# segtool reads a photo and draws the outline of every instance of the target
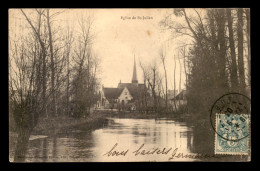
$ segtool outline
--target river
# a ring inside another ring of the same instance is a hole
[[[168,161],[174,151],[179,153],[188,154],[194,154],[194,142],[193,127],[189,126],[185,123],[166,119],[137,119],[115,118],[109,118],[108,124],[101,128],[93,131],[78,129],[73,129],[69,131],[63,132],[51,137],[40,135],[35,135],[31,136],[25,161],[28,162],[85,162],[128,161]],[[138,150],[141,146],[140,152],[143,150],[153,152],[151,151],[156,151],[152,154],[140,155],[142,154],[135,155],[134,151]],[[108,153],[115,145],[115,148],[111,151],[126,152],[126,155],[113,156]],[[191,161],[196,159],[194,158],[175,158],[169,161]],[[169,152],[166,154],[160,154],[160,151]],[[10,152],[10,161],[13,155]]]

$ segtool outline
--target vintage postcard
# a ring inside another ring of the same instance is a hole
[[[26,9],[9,9],[8,43],[9,47],[9,158],[9,162],[182,162],[251,162],[251,62],[250,39],[250,8],[187,8],[107,9],[80,9],[28,8]]]

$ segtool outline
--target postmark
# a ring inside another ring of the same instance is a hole
[[[236,93],[230,93],[222,96],[214,103],[211,109],[210,118],[211,123],[212,127],[215,132],[215,154],[221,154],[242,155],[247,155],[250,149],[249,147],[250,129],[251,100],[246,96],[242,94]]]

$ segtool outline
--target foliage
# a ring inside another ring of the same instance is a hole
[[[182,53],[184,60],[184,66],[186,78],[187,100],[187,106],[190,113],[202,113],[206,116],[211,106],[217,98],[226,93],[233,91],[241,93],[250,96],[250,48],[249,43],[250,43],[249,28],[250,28],[249,13],[249,9],[190,9],[179,8],[173,10],[172,16],[170,15],[160,22],[162,26],[172,31],[174,38],[179,38],[189,40],[187,43],[179,41],[181,45],[177,50]],[[249,52],[246,56],[244,52]],[[245,37],[247,41],[243,41]],[[244,61],[249,61],[248,64]]]

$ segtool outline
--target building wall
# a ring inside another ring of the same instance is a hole
[[[109,109],[110,108],[110,104],[108,100],[104,98],[103,102],[102,103],[102,99],[97,101],[97,102],[94,106],[95,109]]]
[[[168,90],[168,99],[172,99],[173,98],[179,94],[179,91],[177,90]]]
[[[126,103],[131,100],[133,99],[133,98],[130,93],[128,89],[125,87],[121,94],[118,98],[118,99],[121,104],[123,99],[125,103]]]
[[[112,106],[111,105],[107,99],[106,98],[103,91],[101,91],[101,99],[97,102],[96,106],[95,104],[96,109],[108,109]],[[129,102],[128,101],[132,100],[133,98],[130,93],[128,89],[125,87],[122,92],[118,98],[118,99],[115,100],[115,103],[118,103],[116,102],[120,103],[118,102],[122,103],[123,99],[125,104]],[[115,105],[117,104],[113,104]]]
[[[104,107],[105,109],[109,109],[110,108],[110,104],[108,100],[106,98],[104,104],[105,104]]]

